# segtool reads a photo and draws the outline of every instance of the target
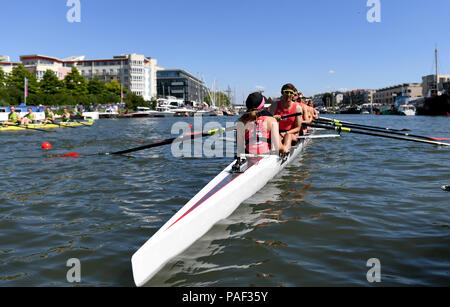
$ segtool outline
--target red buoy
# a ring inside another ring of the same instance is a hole
[[[51,149],[52,146],[51,145],[49,142],[44,142],[42,145],[42,149],[46,149],[47,150]]]

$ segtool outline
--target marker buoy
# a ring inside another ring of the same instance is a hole
[[[51,145],[49,142],[44,142],[42,145],[42,149],[46,149],[47,150],[51,149],[52,146]]]

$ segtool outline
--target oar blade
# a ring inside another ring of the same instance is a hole
[[[62,155],[55,156],[59,158],[67,157],[72,158],[77,158],[81,156],[76,152],[71,153]]]

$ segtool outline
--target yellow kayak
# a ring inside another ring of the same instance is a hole
[[[56,124],[32,124],[28,125],[10,126],[0,126],[0,131],[22,131],[26,130],[43,129],[63,128],[68,127],[86,126],[90,126],[93,125],[94,121],[92,120],[88,120],[90,121],[71,122],[67,122],[63,123],[63,122]]]

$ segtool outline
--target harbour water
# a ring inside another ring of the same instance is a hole
[[[450,152],[448,148],[361,135],[344,134],[338,139],[313,140],[302,156],[291,164],[262,190],[244,203],[229,217],[214,227],[200,240],[161,271],[147,286],[450,286],[450,194],[441,190],[441,185],[450,184]],[[233,158],[176,158],[171,155],[170,146],[141,151],[125,156],[92,156],[77,158],[53,158],[58,154],[77,152],[81,155],[120,150],[139,146],[161,138],[171,137],[171,126],[180,118],[99,120],[93,127],[65,128],[52,133],[33,131],[1,133],[0,248],[0,286],[134,286],[130,261],[132,254],[196,193],[231,162]],[[370,125],[412,129],[411,133],[439,137],[450,137],[450,120],[446,117],[411,117],[356,115],[335,115],[339,119]],[[78,258],[81,264],[81,284],[67,282],[67,260]],[[367,260],[377,258],[381,266],[381,283],[369,283],[366,276],[368,271]],[[207,118],[223,124],[236,117]],[[47,152],[41,149],[42,142],[50,142],[54,148]],[[182,119],[193,124],[193,118]]]

